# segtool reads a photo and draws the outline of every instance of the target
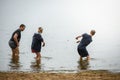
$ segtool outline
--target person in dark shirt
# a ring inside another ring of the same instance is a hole
[[[18,56],[19,54],[19,44],[21,37],[21,31],[24,31],[25,30],[25,26],[26,25],[22,24],[18,27],[20,28],[18,29],[13,32],[12,36],[9,41],[9,45],[12,51],[12,56]]]
[[[45,43],[41,35],[42,31],[43,33],[43,28],[41,27],[38,28],[38,33],[34,33],[32,41],[32,43],[31,47],[32,53],[35,53],[36,55],[36,60],[40,60],[41,56],[40,51],[41,53],[41,44],[44,48],[45,44]]]
[[[95,35],[96,32],[95,32],[95,30],[92,30],[90,31],[90,34],[85,33],[81,35],[76,37],[77,40],[78,40],[78,38],[81,38],[82,37],[81,41],[77,41],[77,43],[79,43],[78,47],[77,47],[77,50],[80,56],[80,60],[82,60],[82,57],[87,57],[87,60],[89,60],[90,58],[88,52],[86,48],[92,42],[92,36]],[[79,42],[80,42],[80,43]]]

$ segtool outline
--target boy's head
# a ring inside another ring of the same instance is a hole
[[[22,23],[19,27],[21,31],[24,31],[26,26],[23,24]]]
[[[95,30],[91,30],[90,33],[92,36],[95,35],[96,31]]]
[[[42,33],[43,32],[43,28],[41,27],[39,27],[38,30],[39,33]]]

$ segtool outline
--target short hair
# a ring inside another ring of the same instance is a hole
[[[40,30],[43,30],[43,28],[41,27],[37,28]]]
[[[21,24],[20,27],[27,27],[23,24]]]
[[[95,30],[91,30],[90,34],[91,33],[93,35],[97,32]]]

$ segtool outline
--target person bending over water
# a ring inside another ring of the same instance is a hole
[[[89,60],[90,58],[88,52],[86,48],[92,42],[92,36],[95,35],[96,31],[95,30],[92,30],[90,31],[90,34],[85,33],[81,35],[76,37],[76,40],[78,40],[78,38],[81,38],[82,37],[81,41],[77,41],[77,43],[79,43],[78,47],[77,47],[77,50],[80,56],[80,60],[82,60],[83,57],[87,57],[87,60]],[[80,43],[79,42],[80,42]]]

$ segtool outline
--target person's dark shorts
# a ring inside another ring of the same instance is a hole
[[[9,41],[9,44],[10,48],[15,49],[17,46],[14,41]]]
[[[77,48],[77,50],[80,56],[83,57],[87,57],[89,55],[87,50],[85,49],[87,48]]]

